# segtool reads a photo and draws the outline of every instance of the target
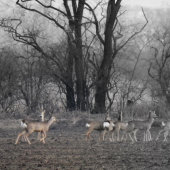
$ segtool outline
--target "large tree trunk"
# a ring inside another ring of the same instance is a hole
[[[110,0],[108,4],[107,12],[107,16],[105,32],[104,50],[104,54],[103,58],[99,71],[97,75],[96,91],[95,98],[95,104],[94,108],[93,113],[104,113],[106,112],[106,108],[105,104],[106,98],[107,86],[110,78],[110,74],[111,66],[113,62],[114,57],[116,56],[116,52],[115,51],[113,52],[112,42],[112,38],[113,28],[116,20],[117,14],[120,8],[120,6],[121,0],[118,0],[115,4],[115,1]]]
[[[79,25],[76,32],[77,33],[77,37],[79,37],[77,42],[76,43],[76,48],[77,52],[76,50],[75,61],[75,69],[77,81],[76,80],[77,100],[77,105],[78,109],[82,110],[80,111],[85,111],[85,92],[84,87],[85,89],[84,81],[85,83],[84,78],[84,72],[83,57],[82,50],[81,33],[81,28]]]
[[[110,72],[112,63],[112,47],[111,36],[106,36],[105,40],[104,57],[104,58],[100,67],[100,70],[97,77],[96,91],[95,98],[95,104],[94,111],[92,112],[99,113],[105,113],[106,111],[105,101],[106,101],[107,86],[109,81],[110,76]]]
[[[73,63],[74,57],[74,47],[71,42],[71,40],[68,36],[68,55],[67,66],[65,78],[66,84],[65,82],[66,88],[66,98],[67,106],[67,110],[72,111],[76,109],[75,100],[74,91],[73,76],[73,65],[74,61]]]
[[[75,109],[75,102],[74,93],[74,89],[71,87],[66,85],[66,96],[67,106],[67,110],[72,111],[76,110]]]
[[[82,110],[80,111],[85,111],[85,101],[84,86],[85,88],[84,83],[84,71],[83,67],[82,60],[81,58],[77,58],[74,60],[76,60],[75,64],[76,78],[77,78],[76,85],[77,89],[76,87],[77,93],[77,105],[78,109]]]
[[[76,50],[75,57],[75,70],[77,81],[76,80],[77,94],[77,108],[82,111],[85,111],[85,87],[84,82],[85,84],[84,75],[84,67],[83,60],[82,43],[81,26],[82,19],[84,7],[84,4],[85,0],[79,0],[79,4],[76,12],[74,12],[75,18],[74,22],[75,34],[75,48],[76,46],[75,52]]]

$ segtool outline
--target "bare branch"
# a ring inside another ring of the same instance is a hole
[[[141,33],[148,23],[148,20],[142,7],[142,10],[144,17],[146,21],[146,22],[143,26],[139,31],[137,31],[128,38],[123,45],[120,46],[117,50],[117,52],[121,49],[134,37],[138,34]]]
[[[104,46],[105,43],[101,35],[100,34],[99,26],[98,21],[96,15],[94,11],[94,9],[92,9],[92,8],[89,4],[85,3],[85,5],[90,9],[87,9],[91,12],[92,12],[94,19],[95,20],[94,23],[96,26],[96,33],[99,39]],[[99,1],[99,3],[100,3],[100,2]]]

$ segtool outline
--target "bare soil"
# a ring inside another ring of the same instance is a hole
[[[31,134],[29,138],[32,144],[28,146],[28,143],[20,141],[18,145],[14,144],[18,133],[23,130],[19,127],[19,121],[13,120],[0,120],[0,170],[49,170],[118,170],[170,170],[170,142],[162,142],[163,137],[162,136],[158,142],[154,141],[161,127],[153,127],[151,130],[153,141],[149,142],[143,142],[143,134],[142,130],[137,133],[137,137],[139,141],[132,145],[130,139],[126,142],[110,142],[106,134],[106,141],[98,142],[98,132],[92,132],[93,141],[85,141],[85,137],[86,129],[82,123],[76,124],[74,126],[70,126],[66,121],[64,122],[54,123],[47,134],[46,144],[41,143],[37,141],[37,133]]]

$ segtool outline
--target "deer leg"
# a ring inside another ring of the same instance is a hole
[[[144,129],[144,138],[143,140],[145,143],[146,139],[146,133]]]
[[[124,136],[126,132],[127,131],[123,130],[123,134],[121,140],[122,142],[124,138]]]
[[[112,131],[108,131],[108,137],[110,140],[111,141],[112,141],[111,136],[110,138],[111,132]]]
[[[136,134],[138,130],[139,129],[135,129],[133,132],[134,134],[134,138],[137,143],[137,141]]]
[[[89,130],[86,134],[87,137],[86,140],[89,138],[91,141],[92,139],[90,135],[90,133],[94,130]]]
[[[38,132],[37,140],[40,140],[41,136],[41,132]]]
[[[160,135],[162,132],[167,132],[165,131],[167,130],[164,129],[160,130],[156,139],[157,140],[158,140]]]
[[[25,135],[25,137],[28,143],[31,144],[31,143],[28,138],[28,136],[32,133],[34,132],[32,131],[28,131]]]
[[[44,132],[42,132],[43,138],[40,139],[41,142],[42,140],[45,145],[46,132],[42,131]]]
[[[114,141],[113,134],[113,130],[111,131],[109,131],[108,135],[109,133],[109,139],[110,141]]]
[[[126,134],[125,141],[126,143],[127,137],[127,132],[125,130],[125,136]]]
[[[89,136],[90,140],[94,140],[91,138],[91,133],[90,131]]]
[[[147,133],[148,131],[148,139],[149,137],[148,141],[151,141],[152,139],[150,131],[148,129]]]
[[[166,131],[164,134],[164,141],[163,139],[164,142],[167,141],[167,137],[169,133],[169,131]]]
[[[40,133],[44,136],[43,143],[45,144],[46,133],[45,132],[45,136],[43,132]]]
[[[161,132],[159,131],[158,135],[156,139],[156,142],[158,140]]]
[[[110,137],[110,131],[106,130],[104,130],[103,135],[103,140],[105,140],[105,138],[104,138],[106,133],[108,132],[108,138],[112,141]]]
[[[115,128],[112,132],[112,141],[114,141],[114,140]]]
[[[100,130],[99,132],[99,143],[101,140],[102,136],[102,132]]]
[[[132,132],[131,132],[129,133],[128,133],[130,138],[132,142],[133,145],[134,141],[131,135]]]
[[[110,141],[113,141],[114,143],[114,136],[113,138],[114,134],[113,132],[111,135]]]
[[[31,143],[28,138],[28,135],[25,136],[28,143],[31,144]]]
[[[108,132],[109,138],[109,140],[112,141],[112,135],[111,131]],[[111,138],[110,136],[111,134]]]
[[[20,138],[20,137],[24,135],[25,138],[25,135],[26,131],[25,130],[23,131],[22,132],[18,134],[15,144],[18,144],[18,142]]]
[[[39,141],[42,141],[43,139],[43,143],[45,143],[44,137],[45,137],[44,133],[42,132],[38,132],[39,137],[42,137],[41,136],[41,134],[43,138],[42,139],[42,140],[39,138]]]
[[[104,130],[103,135],[103,142],[104,140],[105,135],[107,131],[107,130]]]
[[[142,141],[146,142],[149,141],[149,134],[147,133],[150,133],[146,130],[144,130],[144,140]]]
[[[119,136],[119,130],[117,130],[117,141],[120,141]]]
[[[109,139],[110,141],[114,141],[113,134],[114,134],[113,131],[110,131],[109,134]],[[110,135],[111,135],[111,136],[110,137]]]

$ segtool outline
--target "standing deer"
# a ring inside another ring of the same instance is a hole
[[[113,130],[114,126],[111,124],[115,122],[111,120],[110,114],[108,114],[105,116],[105,120],[103,120],[110,123],[110,125],[108,125],[108,128],[105,128],[103,134],[103,141],[104,139],[105,135],[108,131],[109,140],[110,138],[110,131]]]
[[[124,138],[125,133],[127,137],[126,131],[127,125],[128,127],[128,122],[124,122],[118,121],[113,123],[115,124],[115,128],[111,131],[112,135],[112,137],[111,141],[114,141],[114,135],[116,132],[117,136],[117,141],[120,141],[119,137],[120,135],[120,130],[124,131],[123,132],[121,140],[122,142]]]
[[[18,134],[15,144],[18,144],[19,138],[24,135],[28,143],[31,144],[28,138],[28,136],[34,132],[41,132],[43,136],[44,137],[39,140],[44,142],[42,143],[45,143],[46,133],[49,129],[50,125],[54,122],[58,120],[53,116],[51,116],[49,120],[46,122],[34,122],[24,123],[25,127],[23,131],[22,132]]]
[[[157,117],[155,113],[155,111],[151,111],[150,109],[149,116],[148,120],[142,121],[137,120],[131,121],[128,122],[128,127],[127,125],[126,131],[129,135],[129,136],[132,141],[133,144],[135,139],[136,142],[137,141],[136,136],[137,131],[140,130],[144,130],[144,141],[148,141],[152,140],[151,138],[150,129],[154,121],[154,118]],[[131,135],[133,132],[134,136],[134,141]]]
[[[162,123],[163,129],[160,130],[158,135],[156,139],[157,140],[158,140],[161,133],[164,132],[164,141],[163,139],[164,142],[167,141],[167,137],[169,133],[170,129],[170,121],[169,121],[165,123],[163,121]]]
[[[115,122],[114,123],[115,127],[109,132],[112,133],[112,138],[110,138],[110,141],[114,141],[114,138],[113,137],[116,132],[117,135],[117,141],[119,141],[119,134],[121,129],[123,132],[122,138],[121,141],[122,141],[126,132],[126,130],[128,123],[127,122],[123,122],[122,119],[122,111],[120,111],[118,116],[118,120]]]
[[[95,121],[88,123],[86,123],[85,127],[89,129],[88,130],[86,134],[87,138],[86,139],[87,141],[88,137],[91,141],[92,139],[90,135],[93,130],[95,130],[99,131],[99,142],[101,140],[101,136],[102,132],[106,130],[108,128],[113,128],[114,126],[114,125],[111,121],[107,121],[107,120],[103,122],[93,122]]]

